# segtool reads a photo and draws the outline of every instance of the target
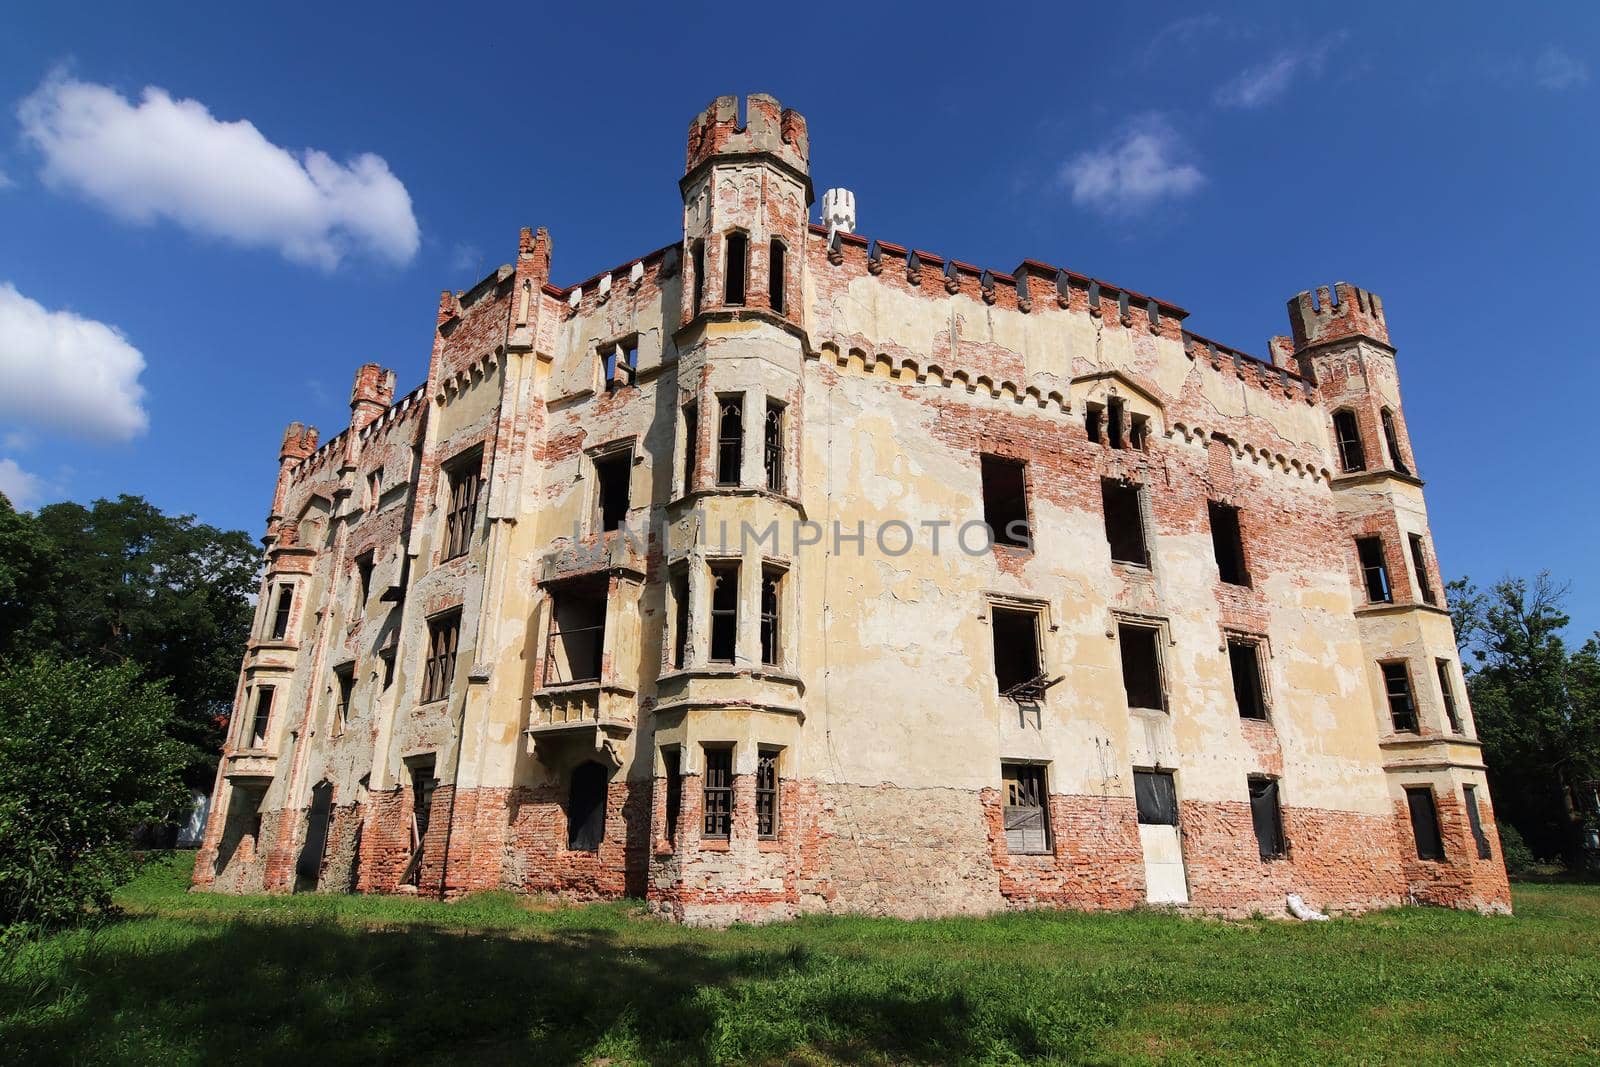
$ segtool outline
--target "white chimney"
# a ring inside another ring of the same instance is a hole
[[[857,220],[855,194],[849,190],[841,188],[832,188],[825,191],[822,201],[822,209],[823,221],[830,233],[837,231],[854,234]]]

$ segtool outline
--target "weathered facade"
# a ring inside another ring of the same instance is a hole
[[[283,439],[255,637],[247,651],[195,884],[232,891],[351,890],[452,895],[487,889],[646,898],[656,911],[697,923],[849,910],[917,916],[1036,906],[1119,908],[1154,900],[1218,912],[1283,914],[1289,893],[1317,909],[1356,910],[1414,901],[1504,911],[1508,890],[1379,298],[1344,283],[1290,300],[1290,327],[1263,362],[1188,332],[1175,305],[1030,259],[1007,275],[854,234],[849,194],[829,192],[826,225],[814,225],[805,119],[761,95],[719,99],[690,126],[680,241],[579,285],[552,285],[549,235],[523,230],[516,262],[441,300],[426,384],[397,398],[393,373],[371,364],[357,372],[350,427],[327,442],[295,423]]]

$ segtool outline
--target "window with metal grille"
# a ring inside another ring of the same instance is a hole
[[[1437,603],[1428,568],[1424,541],[1422,536],[1413,533],[1408,535],[1409,544],[1420,598],[1425,604],[1434,605]]]
[[[682,800],[682,780],[680,751],[677,747],[663,748],[663,761],[665,773],[665,835],[668,843],[675,843]]]
[[[778,834],[780,801],[778,767],[779,752],[772,749],[761,749],[757,763],[755,797],[758,837],[773,838]]]
[[[683,479],[682,492],[686,494],[694,490],[697,467],[698,443],[698,429],[697,406],[692,403],[684,406],[683,411],[684,437],[683,466]]]
[[[633,463],[633,453],[631,447],[613,450],[594,457],[593,462],[597,489],[596,498],[596,517],[601,532],[615,531],[624,524],[630,504],[630,485]]]
[[[763,568],[761,599],[760,635],[762,664],[773,666],[779,665],[781,657],[781,631],[780,616],[782,583],[785,572],[780,568],[768,566]]]
[[[725,286],[724,304],[728,306],[741,306],[745,304],[746,282],[748,251],[748,239],[745,234],[736,232],[728,234],[725,240],[724,274]]]
[[[770,307],[775,313],[784,314],[786,305],[786,249],[781,241],[774,239],[769,244],[769,275],[768,286]]]
[[[1132,709],[1166,710],[1159,645],[1160,633],[1158,628],[1121,623],[1118,627],[1118,639],[1121,656],[1123,679],[1128,706]]]
[[[1442,861],[1445,856],[1435,800],[1433,791],[1429,786],[1405,788],[1410,818],[1414,836],[1417,858],[1421,860]]]
[[[776,493],[783,493],[785,484],[784,458],[784,422],[785,406],[781,401],[769,400],[766,407],[763,456],[767,489]]]
[[[708,747],[704,749],[705,769],[703,788],[703,802],[704,806],[703,837],[710,839],[728,839],[731,832],[731,823],[733,792],[732,783],[732,767],[733,751],[731,747]]]
[[[249,737],[250,747],[257,748],[264,747],[267,739],[274,702],[275,688],[271,686],[259,686],[256,692],[256,704]]]
[[[465,554],[470,546],[480,486],[481,453],[475,450],[470,454],[454,460],[447,467],[449,487],[449,502],[446,516],[445,543],[441,559],[448,560]]]
[[[1049,852],[1049,817],[1045,767],[1041,765],[1002,763],[1002,779],[1004,798],[1002,814],[1008,852],[1015,854],[1038,854]]]
[[[996,455],[984,454],[979,457],[985,523],[989,526],[994,544],[1028,548],[1032,544],[1029,536],[1026,467],[1024,462]]]
[[[744,429],[743,422],[743,393],[719,396],[718,451],[717,479],[718,485],[731,486],[740,485],[743,459]]]
[[[1251,585],[1251,579],[1247,568],[1238,508],[1215,501],[1208,501],[1208,514],[1215,556],[1220,578],[1225,583],[1247,587]]]
[[[572,851],[597,851],[604,838],[606,809],[607,775],[605,768],[595,761],[588,761],[577,766],[572,772],[567,809],[568,829],[567,848]]]
[[[1474,839],[1478,859],[1492,859],[1492,851],[1483,827],[1475,788],[1472,784],[1463,786],[1464,802],[1469,822],[1469,826]]]
[[[1227,643],[1232,679],[1237,710],[1242,718],[1264,719],[1268,716],[1262,674],[1259,642],[1241,638],[1229,638]]]
[[[1145,771],[1135,770],[1133,776],[1138,823],[1146,825],[1178,825],[1179,819],[1174,777],[1172,771]]]
[[[1357,537],[1356,542],[1359,562],[1368,599],[1372,603],[1392,603],[1393,595],[1383,543],[1380,536],[1367,537]]]
[[[331,727],[332,735],[337,736],[343,733],[348,721],[355,680],[353,665],[335,669],[335,683],[334,687],[335,703]]]
[[[1102,479],[1102,499],[1105,528],[1112,561],[1147,567],[1150,562],[1144,527],[1141,503],[1141,490],[1138,485],[1115,479]]]
[[[286,640],[290,621],[294,595],[294,586],[290,584],[278,584],[277,593],[270,634],[272,640]]]
[[[1366,466],[1363,446],[1360,435],[1358,421],[1353,411],[1346,409],[1334,413],[1333,422],[1337,447],[1341,469],[1347,473],[1363,471]]]
[[[1412,693],[1407,665],[1403,662],[1385,662],[1380,664],[1393,727],[1396,732],[1418,732],[1418,720]]]
[[[1440,688],[1442,703],[1450,729],[1453,733],[1460,734],[1462,729],[1457,710],[1451,673],[1450,661],[1443,659],[1436,659],[1436,671]]]
[[[1395,418],[1389,408],[1383,408],[1380,413],[1382,426],[1391,462],[1391,468],[1401,474],[1410,474],[1409,468],[1405,463],[1402,456]]]
[[[454,678],[461,616],[459,611],[453,611],[428,620],[428,652],[425,664],[421,702],[426,703],[447,697]]]
[[[712,592],[710,618],[711,625],[709,657],[712,662],[732,663],[736,660],[738,623],[739,579],[740,564],[736,561],[719,561],[711,565]]]
[[[1263,860],[1281,858],[1286,854],[1286,850],[1277,780],[1265,777],[1253,776],[1248,779],[1248,786],[1254,831],[1258,844],[1259,857]]]

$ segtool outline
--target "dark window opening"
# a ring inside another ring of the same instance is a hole
[[[446,520],[446,533],[443,560],[453,559],[467,552],[471,542],[481,481],[481,454],[475,451],[472,455],[453,461],[448,468],[448,475],[450,496]]]
[[[1418,732],[1418,718],[1412,695],[1409,673],[1406,664],[1402,662],[1386,662],[1380,664],[1393,727],[1396,732]]]
[[[629,508],[630,483],[633,463],[632,449],[622,449],[593,458],[597,487],[597,507],[601,532],[615,531],[623,525]]]
[[[1437,601],[1431,581],[1423,538],[1417,534],[1409,534],[1408,539],[1420,598],[1425,604],[1436,605]]]
[[[779,240],[773,239],[769,247],[769,276],[768,283],[770,308],[776,313],[783,314],[785,310],[786,262],[786,248]]]
[[[1004,795],[1003,820],[1008,852],[1014,854],[1038,854],[1048,852],[1050,848],[1048,798],[1044,766],[1032,764],[1002,764],[1002,779]]]
[[[1411,824],[1414,836],[1417,856],[1419,860],[1443,861],[1445,856],[1436,806],[1432,789],[1428,787],[1407,787],[1406,792]]]
[[[712,662],[731,663],[736,661],[738,621],[739,587],[739,562],[717,562],[711,565],[712,592],[710,618],[711,625],[709,657]]]
[[[991,622],[994,660],[998,691],[1003,695],[1015,686],[1036,680],[1041,672],[1040,660],[1039,611],[996,607],[991,608]]]
[[[1482,824],[1475,787],[1470,784],[1463,787],[1465,806],[1471,831],[1475,844],[1478,858],[1486,860],[1492,858],[1492,851]]]
[[[1143,771],[1135,770],[1133,774],[1138,824],[1178,826],[1179,818],[1174,777],[1171,771]]]
[[[1436,669],[1443,706],[1450,729],[1453,733],[1460,734],[1462,730],[1455,701],[1454,688],[1451,679],[1450,661],[1443,659],[1436,659]]]
[[[1028,517],[1025,463],[984,453],[980,458],[984,518],[991,531],[994,543],[1017,547],[1029,547]]]
[[[567,848],[571,851],[597,851],[605,835],[605,825],[607,790],[607,772],[603,766],[592,760],[577,766],[572,772],[567,811]]]
[[[287,636],[293,602],[294,588],[292,584],[279,584],[271,631],[271,639],[283,641]]]
[[[1264,686],[1261,671],[1260,647],[1257,642],[1231,638],[1227,642],[1236,706],[1242,718],[1266,719],[1267,715]]]
[[[1366,464],[1357,418],[1354,412],[1347,409],[1333,413],[1333,422],[1341,469],[1345,472],[1357,472],[1365,470]]]
[[[357,606],[364,607],[370,597],[371,585],[375,564],[374,554],[370,551],[357,556],[354,562],[357,575]]]
[[[264,747],[267,739],[275,693],[274,687],[262,686],[257,688],[255,711],[250,734],[250,747],[257,748]]]
[[[331,731],[335,737],[342,734],[348,721],[355,680],[353,665],[340,668],[335,671],[335,704]]]
[[[768,400],[764,428],[764,442],[763,457],[767,488],[774,493],[784,492],[784,406],[781,402]]]
[[[1160,632],[1158,628],[1120,623],[1118,630],[1123,679],[1128,706],[1132,709],[1166,710],[1159,646]]]
[[[1259,855],[1262,860],[1280,858],[1287,855],[1277,781],[1266,777],[1250,777],[1248,785],[1254,831],[1258,844]]]
[[[1085,428],[1088,441],[1095,443],[1102,443],[1102,421],[1104,414],[1104,409],[1102,405],[1092,403],[1085,406]]]
[[[1389,579],[1388,569],[1381,537],[1362,537],[1355,539],[1368,601],[1372,603],[1387,603],[1392,601],[1392,590]]]
[[[762,749],[759,753],[756,773],[755,796],[758,837],[773,838],[778,834],[780,801],[778,769],[779,751],[771,749]]]
[[[704,241],[697,240],[692,243],[691,255],[693,274],[692,303],[692,313],[696,316],[700,315],[703,305],[705,268],[704,257]]]
[[[455,672],[461,615],[459,610],[428,620],[428,651],[424,673],[421,702],[426,703],[447,697],[450,692]]]
[[[733,750],[729,747],[705,748],[705,773],[703,787],[704,818],[703,823],[703,838],[726,840],[730,837],[733,793],[732,782],[732,764]]]
[[[763,665],[776,666],[780,661],[780,644],[781,632],[780,623],[781,587],[784,573],[780,568],[764,567],[762,578],[760,628],[761,656]]]
[[[1149,437],[1149,423],[1147,417],[1143,415],[1135,414],[1130,416],[1129,425],[1129,447],[1136,450],[1143,451],[1147,450]]]
[[[1215,558],[1221,580],[1225,583],[1247,587],[1252,584],[1247,568],[1238,508],[1213,501],[1208,501],[1208,513]]]
[[[605,578],[565,582],[552,591],[550,625],[545,654],[544,686],[597,681],[601,678],[606,621],[608,584]]]
[[[697,408],[695,404],[688,404],[683,409],[684,435],[683,485],[682,490],[684,494],[694,491],[697,468],[698,442],[698,427]]]
[[[724,304],[728,306],[741,306],[745,304],[748,240],[743,233],[730,233],[725,239],[724,279],[725,283],[725,295]]]
[[[1410,474],[1409,469],[1402,458],[1397,429],[1394,417],[1390,409],[1385,408],[1380,412],[1382,426],[1393,470],[1401,474]]]
[[[682,800],[682,775],[679,749],[674,747],[663,750],[663,760],[665,772],[665,834],[668,843],[675,843]]]
[[[1118,397],[1110,397],[1107,403],[1107,439],[1111,449],[1124,449],[1125,413],[1124,402]]]
[[[368,473],[366,480],[366,492],[364,500],[366,508],[371,508],[377,505],[381,497],[381,490],[383,474],[382,467]]]
[[[1102,498],[1105,527],[1112,561],[1148,567],[1150,561],[1144,527],[1140,496],[1142,491],[1138,485],[1109,478],[1102,480]]]
[[[672,575],[670,581],[674,613],[674,624],[672,666],[676,669],[681,669],[685,666],[690,622],[688,576],[686,572],[680,570]]]
[[[307,811],[305,835],[296,863],[295,892],[314,891],[320,881],[323,863],[334,815],[333,802],[333,785],[325,780],[316,784],[311,790],[311,802]]]
[[[430,757],[413,763],[410,767],[413,804],[411,833],[412,855],[402,879],[402,884],[418,884],[427,834],[431,818],[431,808],[437,784],[434,759]]]
[[[741,475],[744,437],[743,416],[743,394],[719,397],[718,467],[717,472],[718,485],[735,486],[741,484]]]
[[[381,640],[376,649],[383,671],[382,686],[386,691],[394,682],[398,645],[398,627],[391,627]]]

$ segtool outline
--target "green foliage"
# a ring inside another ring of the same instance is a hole
[[[1503,860],[1509,874],[1517,875],[1531,872],[1537,864],[1536,858],[1528,847],[1518,830],[1511,823],[1501,820],[1497,820],[1496,826],[1500,842]]]
[[[135,869],[129,838],[140,822],[165,820],[179,814],[189,798],[180,777],[186,754],[169,736],[175,705],[160,684],[142,680],[132,664],[106,668],[41,656],[0,667],[0,928],[51,927],[75,922],[87,907],[106,908],[114,888],[130,879]]]
[[[114,501],[100,499],[88,508],[70,502],[45,506],[32,515],[19,514],[0,496],[0,661],[37,650],[105,665],[138,664],[147,677],[165,679],[178,707],[172,735],[187,748],[186,773],[190,784],[209,787],[252,616],[249,598],[255,587],[259,552],[244,532],[219,530],[187,516],[168,516],[140,497],[123,496]]]
[[[309,894],[245,898],[186,892],[187,872],[176,860],[118,894],[134,917],[98,932],[72,931],[27,946],[0,969],[0,1042],[13,1060],[179,1064],[228,1062],[827,1063],[1333,1063],[1592,1062],[1600,1050],[1600,888],[1518,885],[1513,919],[1433,909],[1406,909],[1327,923],[1205,921],[1150,911],[1100,915],[1042,912],[916,922],[858,917],[816,918],[766,927],[699,931],[646,919],[635,904],[555,908],[497,892],[446,904],[411,899]]]

